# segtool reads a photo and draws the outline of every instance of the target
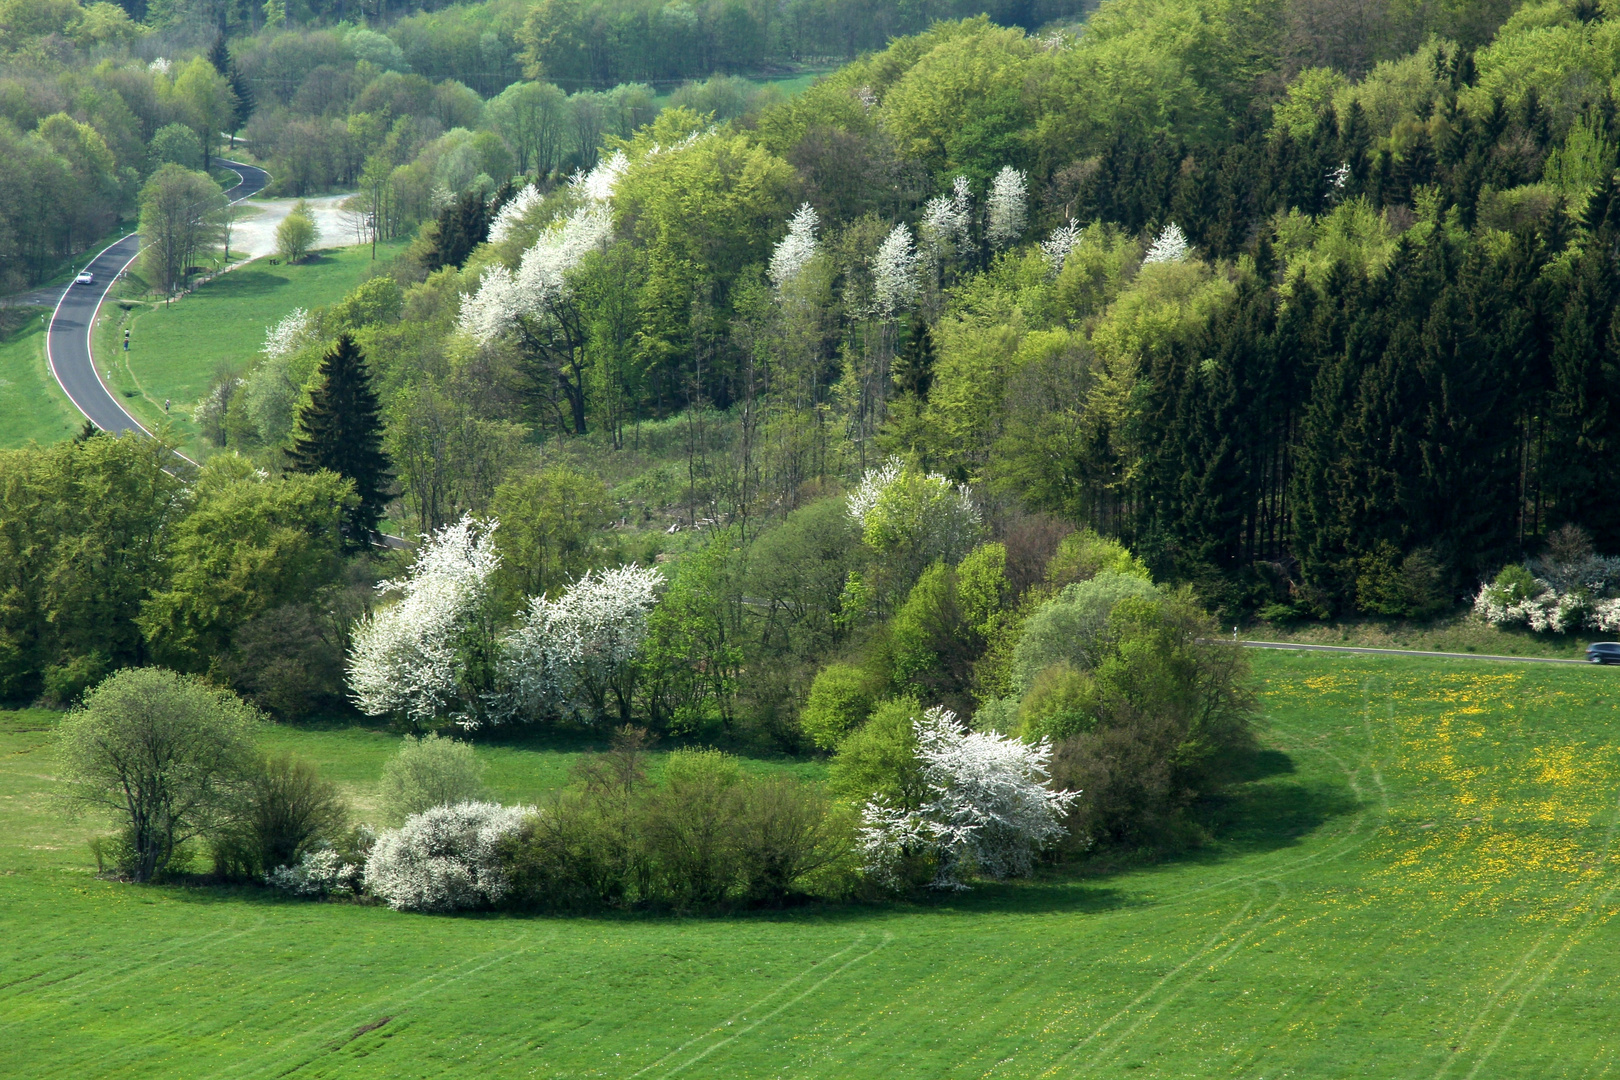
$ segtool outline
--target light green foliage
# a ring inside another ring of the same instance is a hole
[[[762,602],[760,640],[771,649],[794,655],[813,656],[842,639],[845,622],[865,618],[865,606],[849,612],[842,602],[857,556],[860,536],[842,497],[822,499],[791,512],[781,524],[761,534],[751,545],[747,569],[747,594]]]
[[[1093,729],[1097,721],[1097,680],[1068,661],[1061,660],[1042,670],[1017,706],[1015,731],[1027,740],[1043,739],[1058,740]]]
[[[343,330],[358,331],[369,326],[389,324],[399,318],[403,309],[404,295],[399,285],[391,275],[381,274],[361,283],[325,314],[324,325],[332,333]]]
[[[980,546],[966,556],[955,569],[958,601],[966,626],[982,637],[988,634],[1004,611],[1011,595],[1011,587],[1005,576],[1007,553],[1003,543],[993,542]]]
[[[890,587],[906,589],[927,566],[937,561],[954,563],[970,550],[982,532],[982,523],[969,494],[943,477],[906,468],[881,490],[862,520],[862,539],[868,547],[883,558],[883,571],[890,579]]]
[[[1503,605],[1509,605],[1521,602],[1538,594],[1543,589],[1528,569],[1521,564],[1509,564],[1502,569],[1492,583],[1491,589],[1493,602]]]
[[[648,619],[648,631],[639,666],[645,703],[654,722],[684,733],[700,729],[707,720],[716,719],[731,724],[743,659],[745,597],[740,595],[735,534],[729,530],[719,532],[701,548],[685,556],[676,567],[672,581]],[[629,697],[620,697],[628,720]]]
[[[1157,587],[1143,577],[1105,570],[1089,580],[1067,586],[1055,597],[1036,610],[1026,621],[1014,653],[1011,671],[1011,683],[1018,695],[1027,692],[1041,673],[1053,664],[1066,662],[1081,670],[1094,666],[1103,631],[1116,604],[1127,598],[1152,598],[1158,595]]]
[[[1374,277],[1382,273],[1394,254],[1396,243],[1395,231],[1385,216],[1365,198],[1359,196],[1348,200],[1323,217],[1314,219],[1295,210],[1279,215],[1274,221],[1276,255],[1285,265],[1283,289],[1289,291],[1300,276],[1320,290],[1333,266],[1341,266],[1364,277]]]
[[[203,164],[203,151],[201,142],[193,130],[184,124],[174,123],[165,126],[153,135],[150,150],[151,162],[154,169],[169,162],[191,170],[200,170]]]
[[[385,818],[395,823],[434,806],[482,799],[485,795],[484,777],[487,765],[476,756],[471,744],[430,732],[422,738],[406,735],[396,754],[383,764],[379,790],[380,802]]]
[[[178,666],[200,671],[230,647],[232,631],[246,621],[282,605],[309,601],[341,577],[342,523],[345,506],[354,498],[351,483],[329,472],[261,480],[242,459],[222,458],[204,470],[192,510],[175,530],[167,584],[141,607],[140,625],[159,656]]]
[[[1151,576],[1146,565],[1117,540],[1100,536],[1090,528],[1066,535],[1048,563],[1045,576],[1048,584],[1058,587],[1089,580],[1104,572],[1132,576],[1150,582]]]
[[[533,596],[561,588],[597,563],[604,544],[602,530],[612,517],[613,505],[601,480],[563,465],[553,465],[533,474],[508,480],[496,489],[492,513],[502,523],[495,540],[502,557],[501,573],[519,594]]]
[[[1543,107],[1549,109],[1561,130],[1620,73],[1620,27],[1612,17],[1582,23],[1570,5],[1552,0],[1524,5],[1503,25],[1495,40],[1475,54],[1479,81],[1462,99],[1474,115],[1488,114],[1493,97],[1502,97],[1510,108],[1519,105],[1532,87]]]
[[[1546,180],[1583,207],[1587,192],[1610,177],[1615,171],[1617,153],[1615,143],[1609,136],[1601,118],[1581,118],[1571,128],[1562,146],[1548,155],[1543,174]]]
[[[1104,311],[1128,285],[1139,267],[1141,256],[1139,244],[1116,226],[1108,223],[1096,223],[1087,226],[1065,260],[1063,268],[1053,286],[1055,307],[1064,319],[1076,324],[1082,324]]]
[[[980,545],[954,568],[938,562],[926,568],[889,624],[888,648],[896,686],[908,687],[931,703],[943,702],[966,712],[977,665],[987,644],[1001,629],[1010,588],[1005,576],[1006,551],[1000,543]]]
[[[1335,97],[1347,84],[1345,76],[1330,68],[1315,67],[1301,71],[1289,85],[1287,97],[1273,106],[1274,130],[1285,131],[1295,139],[1307,139],[1316,129],[1320,114],[1334,104]]]
[[[812,681],[807,700],[799,716],[799,726],[817,747],[824,750],[831,750],[853,729],[865,721],[870,713],[880,688],[876,679],[863,668],[849,663],[835,662],[824,666]]]
[[[310,252],[319,238],[318,228],[306,203],[301,200],[276,228],[277,249],[282,258],[291,263],[299,262]]]
[[[915,722],[922,716],[922,706],[913,698],[901,698],[883,702],[877,706],[865,724],[848,734],[839,744],[828,773],[829,792],[857,807],[874,798],[887,799],[893,806],[916,807],[924,793],[916,752]]]
[[[127,668],[109,678],[85,695],[84,704],[64,719],[57,732],[56,753],[69,797],[81,806],[109,815],[122,831],[132,859],[127,871],[139,882],[164,872],[182,844],[208,830],[224,811],[231,784],[250,756],[258,714],[233,694],[160,668]]]

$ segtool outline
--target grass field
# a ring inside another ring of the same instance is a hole
[[[80,826],[63,827],[50,809],[49,713],[9,714],[0,741],[0,1032],[11,1073],[36,1077],[460,1077],[1052,1077],[1603,1077],[1620,1065],[1613,990],[1620,975],[1616,781],[1620,776],[1620,675],[1606,669],[1259,653],[1267,749],[1249,782],[1210,815],[1220,841],[1191,858],[1111,873],[1067,874],[910,905],[841,907],[726,919],[425,917],[354,905],[283,902],[253,891],[131,887],[92,878]],[[274,740],[311,755],[362,796],[391,740],[371,731],[281,729]],[[502,797],[515,800],[556,781],[576,747],[516,744],[484,749]]]
[[[218,278],[170,305],[130,302],[104,305],[96,332],[95,353],[99,367],[110,372],[109,385],[133,414],[149,427],[163,423],[165,399],[172,403],[168,418],[184,445],[193,445],[199,434],[190,414],[219,369],[240,369],[260,350],[267,329],[296,307],[310,308],[338,301],[374,269],[370,247],[324,250],[303,265],[274,265],[260,259]],[[403,243],[379,245],[378,263],[402,249]],[[122,352],[123,329],[131,329],[131,352]]]
[[[31,439],[48,444],[70,437],[80,429],[83,418],[67,399],[50,373],[45,353],[45,324],[39,317],[42,310],[47,315],[50,309],[26,309],[15,314],[12,325],[21,320],[22,326],[0,334],[0,448],[12,448],[26,445]]]

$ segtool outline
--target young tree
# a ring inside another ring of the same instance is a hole
[[[405,736],[399,751],[384,764],[380,786],[382,807],[389,820],[400,821],[436,806],[480,799],[486,794],[483,781],[486,765],[477,757],[471,744],[429,732],[425,737]]]
[[[350,543],[365,544],[374,536],[387,503],[392,482],[391,463],[382,446],[383,429],[377,396],[373,389],[363,353],[350,334],[344,333],[322,360],[318,383],[298,419],[298,434],[287,452],[288,468],[299,473],[333,472],[353,483],[358,501],[347,518]]]
[[[130,668],[114,674],[86,695],[83,705],[64,720],[57,733],[57,753],[70,800],[80,806],[108,813],[123,828],[131,850],[130,874],[136,881],[147,882],[165,869],[181,844],[209,830],[221,818],[231,786],[251,757],[258,714],[229,691],[215,689],[198,680],[159,668]]]
[[[1012,245],[1020,239],[1027,225],[1027,181],[1024,173],[1005,165],[993,180],[987,202],[987,215],[986,236],[993,250],[999,251]]]
[[[185,284],[192,268],[221,238],[227,202],[219,186],[205,174],[170,163],[157,170],[142,189],[140,227],[144,243],[143,260],[149,279],[166,295],[171,295]]]
[[[277,252],[289,263],[299,262],[308,254],[320,237],[319,229],[306,202],[301,199],[276,229]]]

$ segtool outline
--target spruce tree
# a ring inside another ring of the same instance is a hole
[[[359,501],[346,525],[351,543],[364,544],[374,535],[383,512],[392,478],[389,460],[382,449],[379,407],[362,351],[347,332],[324,357],[320,369],[320,381],[300,415],[299,429],[292,447],[286,452],[290,471],[309,473],[327,469],[353,481]]]

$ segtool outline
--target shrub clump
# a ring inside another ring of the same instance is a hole
[[[484,795],[483,777],[486,766],[477,757],[471,744],[429,732],[425,737],[405,736],[399,751],[384,764],[380,788],[382,807],[387,819],[398,822],[436,806],[480,800]]]
[[[508,879],[499,852],[502,840],[517,833],[533,808],[503,806],[487,802],[462,802],[429,808],[408,818],[401,828],[381,834],[365,863],[364,882],[366,889],[396,910],[444,912],[486,907],[500,901],[508,892]]]

